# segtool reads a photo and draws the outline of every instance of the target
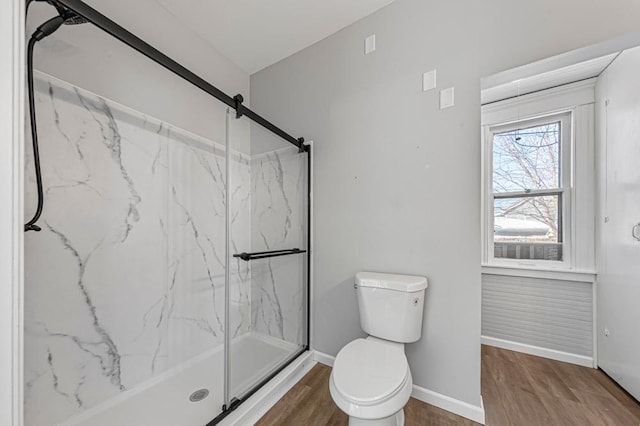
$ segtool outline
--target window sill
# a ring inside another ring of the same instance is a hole
[[[535,267],[527,268],[526,266],[494,265],[482,263],[481,268],[481,273],[486,274],[534,278],[592,283],[595,281],[597,271],[591,270],[556,269]]]

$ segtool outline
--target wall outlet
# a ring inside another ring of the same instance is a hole
[[[609,337],[610,333],[609,329],[605,328],[604,331],[604,335],[605,337]]]
[[[447,108],[452,107],[455,105],[454,94],[454,87],[449,87],[451,88],[444,89],[440,91],[440,109],[444,109]]]
[[[423,91],[426,91],[431,90],[436,88],[436,69],[423,73]]]
[[[365,43],[365,54],[369,54],[375,51],[376,49],[376,38],[375,34],[374,34],[367,37],[366,36]]]

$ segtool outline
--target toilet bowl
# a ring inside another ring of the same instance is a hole
[[[427,282],[426,278],[422,277],[364,272],[356,274],[355,285],[362,329],[370,335],[365,339],[356,339],[344,346],[336,356],[329,383],[330,393],[337,406],[349,415],[349,425],[404,426],[404,408],[410,397],[413,385],[411,374],[404,350],[404,344],[417,341],[421,337],[424,297]]]
[[[337,406],[349,416],[349,425],[381,425],[399,426],[404,424],[404,414],[403,409],[410,397],[413,383],[408,364],[404,352],[404,344],[387,341],[370,336],[366,339],[356,339],[344,347],[336,357],[330,379],[330,393]]]

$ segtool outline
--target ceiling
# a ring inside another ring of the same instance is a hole
[[[393,2],[394,0],[204,0],[155,0],[178,20],[212,45],[221,53],[251,74],[256,72],[301,50]]]

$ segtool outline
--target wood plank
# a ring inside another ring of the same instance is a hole
[[[531,425],[540,424],[576,426],[597,425],[636,426],[640,425],[640,405],[600,371],[585,367],[492,347],[482,346],[482,391],[485,408],[487,425]]]

